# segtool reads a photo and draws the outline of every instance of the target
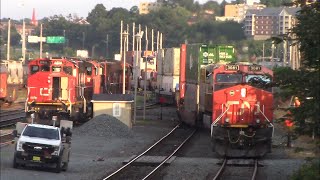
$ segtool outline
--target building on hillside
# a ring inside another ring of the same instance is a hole
[[[297,22],[295,15],[300,8],[286,7],[272,7],[259,10],[248,10],[244,22],[244,26],[245,35],[250,38],[257,40],[265,40],[271,37],[288,33],[291,28],[294,27]]]
[[[224,16],[216,17],[216,20],[219,21],[229,21],[229,20],[238,22],[238,23],[243,21],[248,10],[259,10],[267,7],[265,6],[267,5],[254,3],[253,2],[247,1],[247,3],[245,4],[229,4],[225,5],[225,12]]]
[[[272,37],[278,37],[283,38],[284,36],[288,37],[281,44],[280,50],[282,53],[281,57],[281,62],[297,70],[300,66],[300,54],[298,44],[293,40],[296,38],[291,36],[293,35],[288,33],[292,30],[291,29],[297,24],[296,13],[301,9],[296,7],[271,7],[260,10],[248,10],[244,22],[244,27],[245,35],[249,38],[256,40],[266,40]]]
[[[163,3],[160,1],[156,1],[158,2],[140,2],[139,7],[139,14],[148,14],[150,11],[158,9],[162,6]]]

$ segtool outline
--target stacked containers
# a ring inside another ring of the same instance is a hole
[[[157,73],[158,86],[164,90],[162,91],[172,94],[173,91],[174,93],[177,86],[178,83],[179,85],[180,64],[180,49],[178,48],[166,48],[168,49],[163,49],[159,51],[158,59],[159,58],[157,69],[158,75]]]
[[[214,64],[227,63],[235,61],[235,57],[234,50],[233,46],[218,45],[196,44],[188,44],[186,48],[186,61],[185,70],[186,84],[184,100],[184,108],[188,115],[186,118],[191,118],[185,121],[191,122],[195,121],[198,117],[199,111],[203,111],[204,102],[206,98],[206,93],[213,93],[206,91],[211,88],[206,86],[208,85],[200,80],[202,76],[205,78],[210,72],[206,72],[206,67]]]

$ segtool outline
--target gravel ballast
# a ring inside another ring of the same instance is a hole
[[[104,114],[93,118],[78,128],[74,130],[73,134],[75,135],[88,136],[109,137],[113,137],[128,138],[133,136],[133,132],[124,124],[121,121],[114,117],[109,115]]]

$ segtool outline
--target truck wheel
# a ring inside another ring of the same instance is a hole
[[[54,170],[56,173],[60,173],[61,171],[61,159],[60,157],[56,164],[56,166]]]
[[[19,163],[18,165],[16,158],[17,160],[16,154],[14,154],[13,164],[13,168],[18,168],[19,167]]]

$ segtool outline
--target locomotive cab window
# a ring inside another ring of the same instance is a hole
[[[216,77],[216,82],[219,83],[242,83],[242,74],[217,74]]]
[[[247,83],[255,87],[264,89],[268,91],[271,91],[271,87],[269,85],[271,82],[271,77],[266,75],[258,74],[249,74],[247,75],[246,75],[245,79],[246,83]]]
[[[53,66],[52,68],[52,72],[61,72],[61,67],[59,66]]]
[[[86,67],[86,75],[92,75],[92,67]]]
[[[69,75],[72,75],[72,67],[70,66],[64,66],[63,68],[63,72],[64,72]]]
[[[35,65],[34,65],[30,67],[30,73],[33,74],[39,71],[39,66]]]
[[[49,72],[50,70],[50,66],[48,65],[42,65],[41,67],[41,71],[44,72]]]

